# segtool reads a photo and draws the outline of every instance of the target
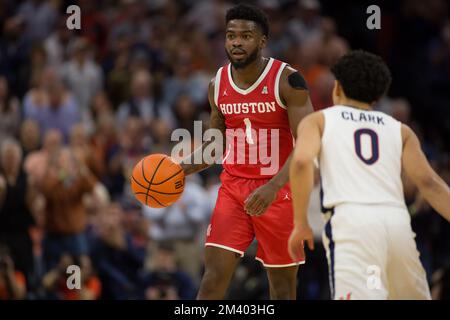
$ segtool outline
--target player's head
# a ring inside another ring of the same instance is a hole
[[[331,69],[336,79],[333,91],[333,104],[343,104],[341,102],[349,99],[371,105],[378,101],[387,91],[391,82],[391,75],[388,67],[380,57],[371,53],[360,50],[356,50],[348,53],[339,59],[338,61]]]
[[[261,55],[261,50],[265,47],[269,32],[269,26],[266,14],[261,10],[256,7],[244,4],[240,4],[227,10],[226,19],[226,36],[225,47],[227,55],[234,68],[244,68],[257,59]]]

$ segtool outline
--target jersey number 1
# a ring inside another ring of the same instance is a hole
[[[253,138],[252,137],[252,133],[251,122],[249,118],[245,118],[244,121],[244,123],[246,127],[245,134],[246,132],[246,139],[248,144],[254,144]]]
[[[379,147],[378,136],[376,132],[370,129],[365,128],[363,129],[359,129],[355,131],[354,136],[355,150],[357,155],[365,164],[370,165],[374,164],[378,160],[379,156]],[[361,142],[361,138],[363,135],[367,135],[370,137],[371,147],[371,155],[369,158],[365,157],[362,153]]]

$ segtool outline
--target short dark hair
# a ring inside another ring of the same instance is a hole
[[[269,36],[269,25],[267,16],[262,10],[257,7],[251,5],[245,4],[239,4],[227,10],[226,17],[226,24],[231,20],[236,20],[236,19],[253,21],[260,27],[263,34],[267,37]]]
[[[348,98],[367,103],[373,103],[380,99],[387,91],[392,81],[391,74],[387,66],[380,56],[361,50],[355,50],[348,53],[339,59],[337,63],[330,69],[341,85],[345,94]]]

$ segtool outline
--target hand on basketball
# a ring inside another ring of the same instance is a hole
[[[297,260],[301,260],[305,259],[304,242],[306,241],[310,250],[314,250],[314,238],[312,229],[308,225],[303,227],[295,227],[291,233],[288,244],[288,250],[290,255],[292,259]]]
[[[276,187],[269,183],[268,183],[256,189],[248,196],[244,203],[245,204],[244,208],[249,215],[256,216],[262,215],[276,198],[278,190]]]

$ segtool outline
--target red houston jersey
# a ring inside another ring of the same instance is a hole
[[[234,176],[253,179],[265,179],[274,176],[281,168],[292,151],[294,142],[288,119],[287,108],[280,99],[279,90],[279,80],[286,63],[270,58],[264,70],[256,82],[246,90],[237,87],[232,78],[231,64],[221,67],[218,71],[215,79],[214,96],[215,103],[218,109],[224,116],[227,130],[226,139],[226,147],[223,158],[223,167],[230,174]]]

